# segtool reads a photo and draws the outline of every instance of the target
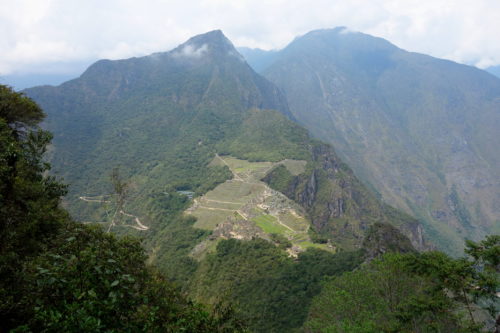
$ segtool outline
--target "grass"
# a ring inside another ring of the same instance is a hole
[[[269,162],[250,162],[246,160],[243,160],[232,157],[226,156],[223,158],[233,171],[236,171],[237,173],[244,172],[248,172],[259,171],[259,169],[267,169],[271,167],[275,163]]]
[[[200,202],[201,205],[207,207],[223,209],[237,210],[241,208],[243,205],[243,203],[235,202],[230,202],[210,201],[213,199],[207,200],[201,199]]]
[[[194,225],[195,229],[196,228],[207,230],[212,230],[220,223],[224,222],[226,219],[235,213],[231,211],[212,210],[205,208],[200,207],[190,213],[197,218],[197,220]]]
[[[303,218],[296,216],[289,212],[278,214],[281,221],[292,229],[297,232],[305,232],[309,229],[310,223],[304,218]]]
[[[215,157],[211,165],[225,165],[224,161],[237,176],[236,179],[240,178],[246,181],[234,180],[225,182],[203,196],[197,199],[200,205],[191,214],[197,218],[194,227],[207,230],[213,230],[219,223],[223,222],[229,217],[234,215],[237,210],[241,209],[253,199],[262,195],[267,185],[259,181],[271,167],[281,164],[284,165],[290,173],[296,175],[305,171],[306,161],[298,160],[285,160],[277,163],[269,162],[250,162],[229,156]],[[324,244],[316,244],[311,242],[308,233],[310,223],[306,218],[293,214],[289,211],[281,212],[278,216],[267,214],[255,205],[250,211],[251,221],[267,234],[280,234],[291,239],[292,243],[304,249],[312,247],[333,251]],[[213,250],[218,242],[212,241],[205,241],[205,248],[200,248],[200,253],[192,254],[198,258]],[[289,207],[295,207],[291,201]],[[279,224],[278,219],[285,225]]]
[[[262,184],[251,184],[235,181],[224,183],[218,186],[213,190],[207,193],[205,196],[207,199],[221,201],[245,203],[251,199],[261,194],[261,193],[266,187]]]
[[[296,176],[304,172],[305,172],[307,162],[304,160],[294,160],[286,159],[279,163],[284,165],[292,175]]]
[[[289,230],[277,222],[277,218],[273,216],[266,214],[258,216],[252,219],[252,221],[254,221],[258,227],[262,229],[265,233],[272,234],[272,233],[279,234],[284,234],[288,232]]]

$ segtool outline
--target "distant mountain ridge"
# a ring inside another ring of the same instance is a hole
[[[238,303],[256,332],[298,330],[306,318],[311,298],[319,292],[322,279],[357,267],[365,258],[364,240],[366,235],[383,229],[382,225],[392,224],[391,235],[378,238],[367,247],[368,253],[384,253],[386,249],[429,248],[427,238],[418,220],[387,205],[363,185],[329,145],[311,138],[306,129],[294,122],[286,98],[277,86],[255,72],[220,31],[213,31],[192,38],[171,51],[138,58],[114,61],[102,60],[92,65],[78,78],[56,87],[45,86],[28,89],[24,92],[37,101],[48,114],[45,126],[55,134],[50,152],[54,175],[61,175],[70,186],[64,203],[72,215],[81,222],[101,225],[106,231],[141,237],[152,262],[169,278],[200,301],[215,305],[221,301]]]
[[[313,31],[297,38],[282,50],[270,54],[272,61],[261,73],[285,92],[292,115],[315,136],[333,144],[340,155],[362,179],[372,184],[387,202],[408,212],[427,223],[427,230],[443,248],[457,253],[464,237],[478,237],[491,232],[498,232],[500,225],[500,212],[498,204],[500,197],[500,162],[495,145],[500,139],[500,80],[476,68],[405,51],[382,39],[342,28]],[[258,62],[265,62],[266,53],[260,52]]]
[[[498,66],[494,66],[486,68],[485,70],[494,75],[500,78],[500,65],[496,65]]]
[[[206,167],[217,152],[227,154],[240,158],[275,162],[285,159],[310,160],[304,176],[285,192],[291,198],[308,210],[318,231],[350,248],[361,245],[364,231],[376,221],[402,226],[409,222],[403,229],[419,249],[425,246],[421,229],[415,221],[404,215],[393,214],[354,178],[349,168],[342,163],[331,149],[322,148],[326,157],[314,156],[315,143],[308,138],[305,131],[287,120],[274,116],[272,112],[248,112],[252,109],[276,110],[290,119],[294,118],[288,107],[286,99],[275,85],[253,71],[219,29],[190,39],[173,50],[144,57],[113,61],[101,60],[89,67],[79,78],[55,87],[44,86],[26,90],[49,114],[46,126],[55,134],[52,162],[56,173],[61,174],[71,185],[68,199],[70,211],[82,221],[107,220],[105,212],[87,204],[111,193],[109,174],[114,167],[120,167],[123,175],[133,186],[128,201],[129,216],[144,216],[143,221],[154,223],[145,205],[151,194],[180,189],[202,194],[225,180],[229,175],[224,167]],[[302,194],[307,179],[314,179],[306,193]],[[344,228],[341,232],[336,223],[342,223]],[[301,201],[304,196],[309,196],[308,201]],[[322,178],[326,184],[316,183]],[[268,181],[275,184],[271,176]],[[330,201],[335,201],[336,209]]]

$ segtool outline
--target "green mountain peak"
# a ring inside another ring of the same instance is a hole
[[[498,229],[499,216],[496,201],[500,192],[498,182],[500,161],[494,143],[498,141],[500,80],[476,68],[403,50],[381,38],[338,28],[313,31],[297,38],[281,51],[268,54],[272,60],[260,72],[285,92],[292,115],[315,136],[333,144],[342,159],[352,167],[357,175],[381,194],[385,202],[404,210],[426,223],[427,230],[441,248],[458,253],[464,237],[480,238]],[[257,60],[258,65],[266,62],[265,52]]]

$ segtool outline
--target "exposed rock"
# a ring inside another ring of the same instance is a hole
[[[365,233],[369,227],[378,222],[388,223],[395,226],[408,237],[416,248],[423,249],[428,248],[422,227],[417,220],[384,204],[356,178],[347,166],[343,164],[329,145],[317,143],[310,147],[312,158],[307,171],[297,176],[293,176],[283,169],[276,168],[262,179],[271,186],[273,183],[283,187],[278,189],[305,209],[315,230],[347,248],[355,248],[360,246]],[[283,181],[274,182],[274,179],[289,179],[283,186]]]
[[[366,252],[367,260],[371,260],[388,252],[392,252],[407,253],[416,252],[409,239],[396,228],[388,224],[382,223],[376,223],[370,227],[364,240],[362,247]]]

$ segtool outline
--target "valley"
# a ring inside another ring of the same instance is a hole
[[[454,174],[465,170],[468,143],[483,141],[461,141],[460,126],[442,127],[453,132],[451,174],[439,166],[445,156],[437,149],[451,143],[445,140],[433,145],[428,156],[415,153],[429,142],[422,139],[402,140],[408,133],[433,134],[436,128],[418,122],[423,111],[413,106],[414,95],[390,102],[391,82],[401,79],[393,71],[393,55],[406,55],[386,43],[361,35],[337,31],[317,31],[296,39],[290,46],[258,64],[263,76],[254,71],[219,29],[193,37],[170,51],[120,60],[100,60],[88,68],[80,77],[56,87],[44,86],[27,89],[24,93],[42,106],[48,116],[42,126],[54,133],[49,159],[53,166],[49,174],[70,184],[49,197],[53,208],[61,204],[68,212],[56,212],[88,236],[81,238],[58,234],[65,262],[49,253],[50,260],[36,258],[28,267],[43,281],[53,281],[36,265],[52,262],[54,270],[78,267],[81,253],[88,257],[88,278],[106,276],[100,296],[105,307],[120,298],[112,290],[138,290],[147,284],[136,283],[135,276],[168,283],[178,293],[211,313],[200,312],[199,318],[218,320],[221,326],[238,317],[254,332],[300,332],[306,325],[323,325],[310,316],[322,313],[321,299],[324,283],[352,283],[352,292],[371,293],[359,299],[370,299],[381,313],[374,323],[366,319],[368,333],[388,323],[389,331],[413,331],[411,324],[437,320],[440,326],[460,319],[448,309],[461,307],[462,301],[447,297],[448,286],[425,275],[428,269],[446,277],[441,269],[463,268],[444,253],[431,251],[429,257],[418,253],[439,248],[455,254],[463,248],[462,235],[483,236],[495,222],[475,223],[478,215],[495,216],[491,208],[494,196],[472,214],[469,205],[477,182],[484,185],[485,193],[494,187],[484,169],[469,182]],[[396,291],[409,322],[403,322],[378,295],[390,292],[393,285],[419,285],[414,294],[408,294],[409,288]],[[138,301],[130,312],[144,322],[152,318],[167,318]],[[131,271],[139,267],[141,272],[108,274],[107,266],[116,263],[115,256]],[[415,302],[423,302],[421,309],[432,308],[433,296],[439,297],[439,319],[433,313],[412,311]],[[358,274],[380,269],[380,285],[371,285]],[[345,307],[350,314],[360,306],[346,302],[326,305],[329,312]],[[392,169],[419,175],[407,185]],[[483,121],[495,124],[494,104],[488,104]],[[100,251],[115,240],[121,245],[107,258]],[[450,98],[441,109],[446,116],[459,102]],[[72,294],[94,303],[94,290]],[[426,197],[428,182],[442,192]],[[11,164],[0,170],[6,179],[16,178],[10,173]],[[383,95],[370,94],[379,84],[387,89]],[[428,166],[434,169],[429,182],[422,181]],[[379,189],[388,180],[391,196]],[[0,152],[6,162],[12,157],[7,149]],[[384,176],[368,178],[373,168]],[[461,108],[454,108],[457,120],[462,119]],[[266,52],[254,52],[253,58],[265,57]],[[421,127],[399,128],[407,122]],[[144,299],[156,294],[153,285]],[[45,171],[41,166],[33,165],[35,172]],[[369,67],[349,63],[353,59]],[[386,70],[392,75],[380,80]],[[84,241],[91,250],[81,250]],[[176,295],[165,299],[176,303]],[[438,209],[444,202],[450,209]],[[432,107],[431,99],[421,102]],[[415,197],[421,206],[413,206]],[[373,63],[370,54],[378,55]]]

